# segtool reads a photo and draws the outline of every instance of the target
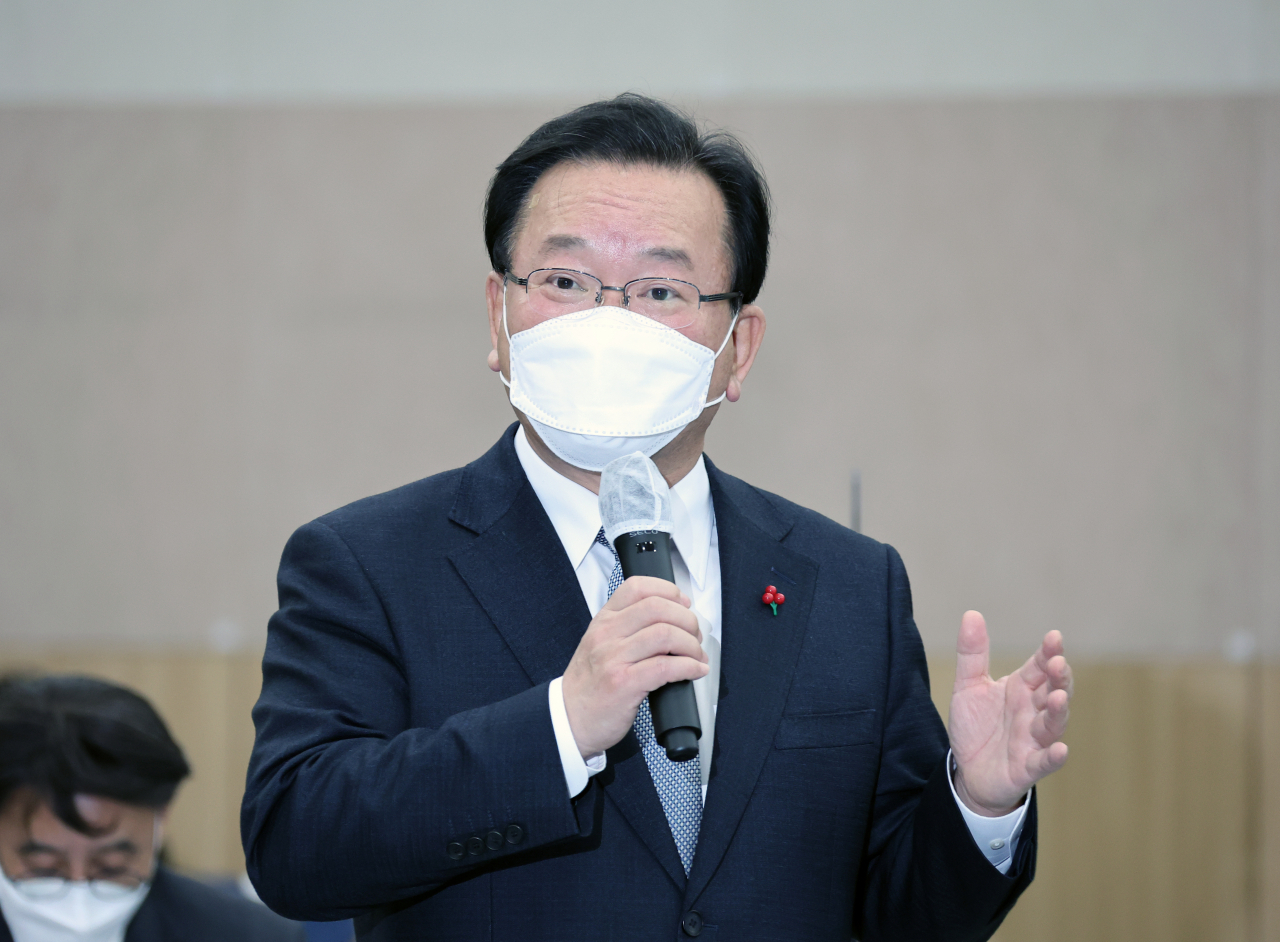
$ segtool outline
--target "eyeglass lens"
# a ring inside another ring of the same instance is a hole
[[[601,281],[588,273],[559,269],[541,269],[530,273],[527,286],[527,298],[532,313],[542,318],[550,318],[591,308],[600,304],[616,304],[675,329],[691,325],[697,318],[700,306],[698,286],[675,279],[650,278],[629,282],[624,298],[617,298],[617,289],[606,289]],[[607,297],[613,291],[615,300]]]
[[[23,895],[32,900],[55,900],[65,897],[75,881],[60,877],[38,877],[12,880],[12,885]],[[94,879],[87,882],[90,893],[101,900],[117,899],[129,894],[144,882],[143,878],[133,874],[124,874],[112,879]]]

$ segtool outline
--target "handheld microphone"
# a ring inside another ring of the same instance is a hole
[[[673,527],[669,488],[655,464],[640,451],[611,461],[602,471],[599,495],[600,512],[606,536],[618,554],[624,579],[634,575],[650,576],[675,582],[671,556],[670,532]],[[687,761],[697,756],[701,727],[695,694],[691,680],[668,683],[648,695],[656,738],[671,761]]]

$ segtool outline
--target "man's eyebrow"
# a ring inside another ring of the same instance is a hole
[[[40,843],[34,840],[28,839],[17,849],[20,855],[49,853],[53,854],[64,855],[63,849]]]
[[[123,838],[113,843],[96,849],[93,854],[113,853],[117,852],[138,853],[138,847],[133,841],[127,838]]]
[[[544,241],[541,247],[541,253],[544,255],[551,251],[575,249],[585,247],[587,243],[585,239],[577,236],[567,235],[550,235]]]
[[[692,270],[693,265],[688,253],[682,249],[667,247],[656,247],[647,250],[643,253],[646,257],[673,262],[688,270]]]

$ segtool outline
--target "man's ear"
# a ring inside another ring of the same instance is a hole
[[[154,810],[155,814],[153,836],[153,852],[158,855],[163,846],[169,818],[170,806],[166,805]]]
[[[503,299],[505,279],[496,272],[491,271],[486,279],[485,288],[487,308],[492,347],[487,360],[489,368],[496,373],[502,371],[500,350],[505,344],[506,340],[502,325]]]
[[[741,388],[760,348],[765,334],[766,321],[762,308],[753,304],[743,305],[734,327],[732,344],[733,366],[726,390],[726,399],[731,402],[737,402],[741,396]]]

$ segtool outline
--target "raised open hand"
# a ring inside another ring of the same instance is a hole
[[[957,793],[968,808],[981,815],[998,816],[1009,812],[1018,805],[1034,783],[1065,765],[1069,749],[1060,740],[1066,728],[1073,683],[1071,670],[1063,654],[1062,636],[1057,630],[1047,633],[1038,651],[1016,672],[994,681],[989,674],[989,643],[983,615],[971,610],[963,615],[957,648],[957,669],[950,710],[950,741],[957,769],[954,779]]]

